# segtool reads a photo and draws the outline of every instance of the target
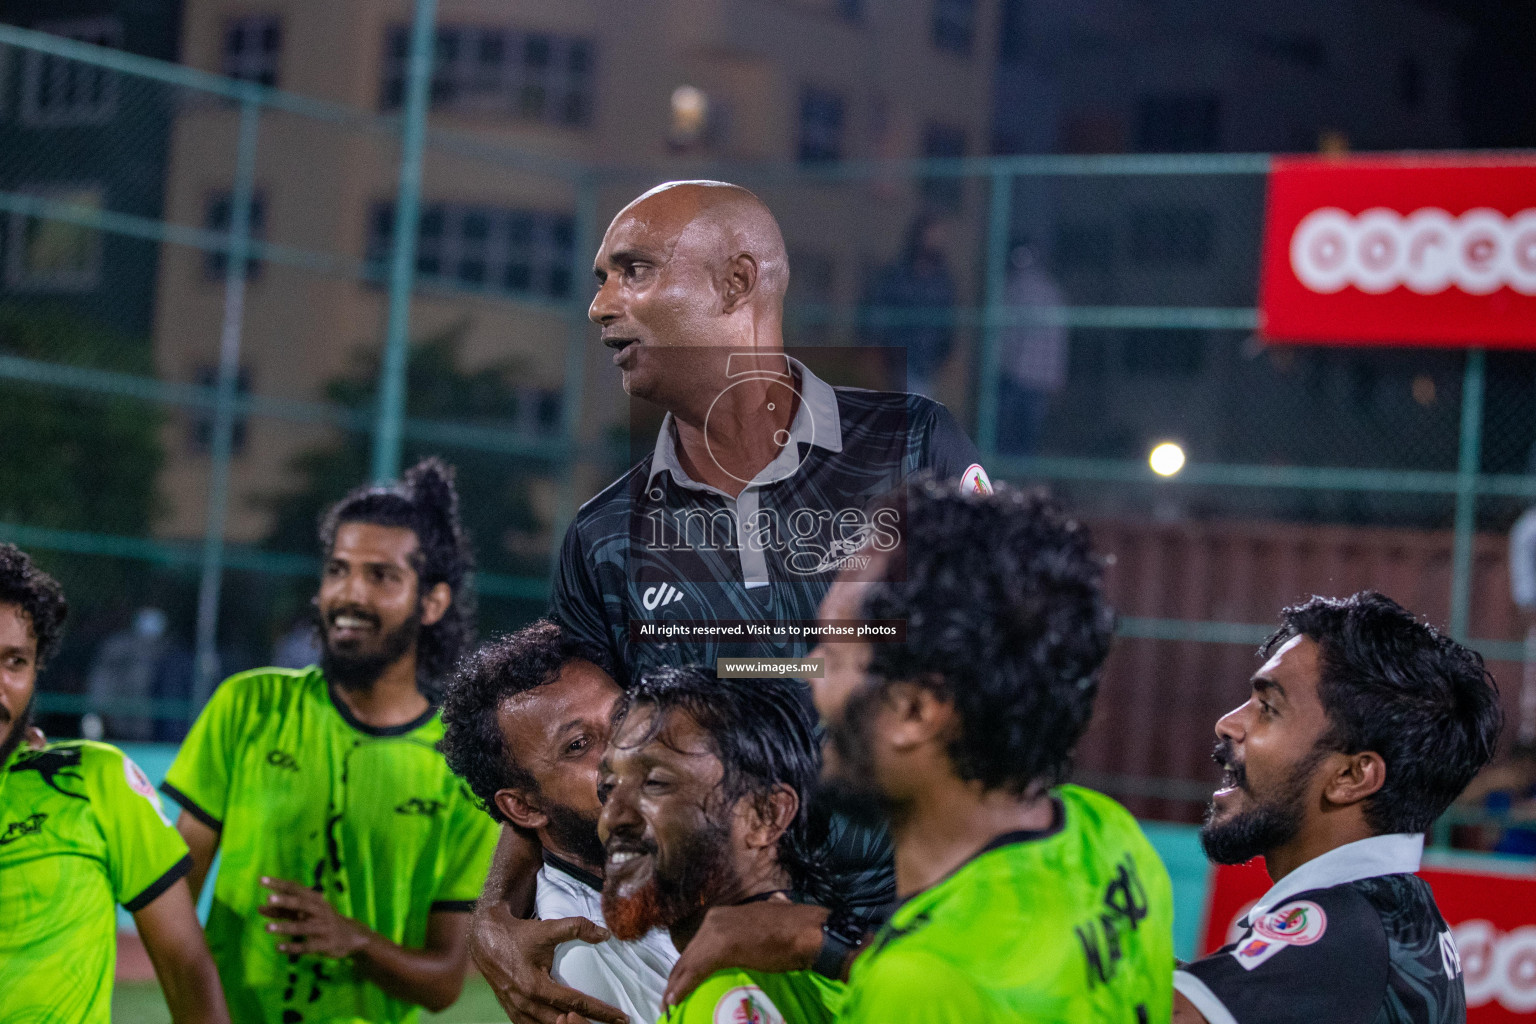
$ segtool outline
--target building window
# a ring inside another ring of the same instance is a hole
[[[207,230],[227,234],[232,230],[232,195],[226,192],[215,195],[208,200],[205,211],[204,225]],[[264,241],[266,236],[266,217],[264,196],[259,193],[252,196],[250,215],[250,236],[253,241]],[[223,281],[227,275],[228,253],[222,250],[209,250],[204,257],[204,275],[209,280]],[[262,271],[262,261],[250,257],[246,264],[246,280],[253,280],[259,277]]]
[[[569,297],[573,287],[574,220],[570,215],[538,211],[440,203],[423,206],[419,224],[415,271],[424,278],[453,281],[473,288],[555,298]],[[367,261],[380,275],[392,257],[395,206],[389,203],[376,203],[370,216]]]
[[[593,44],[589,39],[545,33],[518,32],[497,27],[442,25],[437,28],[435,59],[430,92],[433,109],[508,115],[521,120],[568,126],[583,126],[590,123],[593,103]],[[388,31],[382,101],[383,109],[392,110],[402,107],[409,50],[409,28],[395,25]]]
[[[516,390],[516,412],[512,424],[517,433],[546,436],[558,433],[562,427],[563,394],[560,389],[531,386],[518,386]]]
[[[1136,146],[1139,151],[1160,153],[1211,152],[1219,150],[1221,143],[1221,119],[1220,98],[1215,92],[1192,92],[1143,97],[1137,105]]]
[[[274,88],[278,82],[278,69],[281,47],[281,23],[278,16],[248,16],[228,19],[225,24],[220,68],[223,74],[229,77]]]
[[[68,220],[11,213],[9,220],[5,282],[15,290],[46,292],[86,292],[97,288],[102,258],[101,236],[98,230]],[[99,184],[17,190],[60,204],[98,213],[103,207],[103,191]]]
[[[115,113],[118,93],[118,75],[97,66],[28,50],[21,63],[20,118],[25,124],[50,126],[97,124],[109,121]],[[95,45],[116,48],[122,45],[121,23],[115,18],[93,18],[66,22],[44,22],[33,26],[39,31]]]
[[[1001,15],[998,50],[1000,63],[1016,63],[1023,60],[1027,53],[1028,35],[1028,11],[1026,4],[1031,0],[1004,0]]]
[[[211,408],[194,410],[190,416],[188,440],[189,446],[193,453],[206,454],[212,450],[214,423],[214,412]],[[236,414],[232,426],[232,453],[236,455],[243,453],[247,442],[248,416]],[[195,382],[202,387],[213,389],[218,387],[218,366],[206,365],[198,368],[195,373]],[[250,370],[242,365],[236,373],[236,398],[246,398],[252,391]]]
[[[865,5],[864,0],[836,0],[836,13],[844,20],[855,22],[862,21],[865,13]]]
[[[1138,206],[1131,209],[1129,252],[1132,261],[1143,267],[1204,265],[1213,257],[1215,245],[1215,219],[1210,210],[1194,207],[1166,206]]]
[[[924,206],[931,211],[947,213],[957,211],[962,202],[964,183],[959,176],[935,176],[924,179],[921,185],[921,193]],[[926,158],[956,158],[965,156],[965,134],[962,128],[940,124],[929,124],[924,131],[922,155]]]
[[[933,44],[939,48],[959,54],[970,54],[975,31],[976,9],[975,0],[934,0],[932,12],[931,32]]]
[[[841,159],[843,152],[843,138],[845,122],[845,101],[840,94],[807,86],[801,93],[799,125],[798,159],[803,162],[831,161]]]

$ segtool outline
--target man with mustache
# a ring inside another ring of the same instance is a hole
[[[850,978],[839,1024],[972,1024],[1003,1021],[1167,1023],[1172,1003],[1172,892],[1168,872],[1133,817],[1113,799],[1063,783],[1072,750],[1088,725],[1114,622],[1086,530],[1045,498],[1004,488],[992,495],[964,495],[932,485],[907,492],[903,547],[839,578],[821,607],[823,620],[901,620],[907,629],[903,643],[827,642],[811,653],[825,660],[824,677],[810,680],[826,733],[823,795],[855,813],[891,822],[900,905],[872,938],[814,907],[736,907],[716,909],[675,967],[666,998],[674,1001],[722,963],[781,970],[808,966]]]
[[[440,681],[470,638],[473,624],[472,555],[460,523],[451,468],[431,458],[408,471],[399,483],[361,488],[330,509],[319,526],[324,559],[316,605],[322,644],[321,664],[303,670],[259,669],[232,677],[219,686],[183,745],[162,789],[184,808],[177,826],[192,852],[192,892],[200,891],[216,852],[222,853],[207,930],[235,1022],[414,1022],[420,1005],[439,1010],[456,1000],[465,976],[469,914],[488,867],[496,830],[435,748],[444,730],[435,705]]]
[[[618,939],[636,939],[656,927],[666,927],[678,949],[685,949],[711,907],[790,902],[792,895],[815,894],[821,883],[810,838],[805,803],[820,768],[814,726],[802,686],[793,680],[721,679],[702,668],[662,668],[646,673],[625,695],[616,712],[613,735],[599,768],[600,832],[606,851],[602,908],[609,928]],[[830,1024],[842,997],[841,985],[807,970],[777,973],[726,969],[711,976],[663,1019],[678,1024],[737,1022],[772,1024]]]
[[[622,694],[608,672],[606,650],[570,637],[547,619],[484,645],[458,669],[445,692],[443,704],[444,738],[439,745],[453,770],[466,780],[494,820],[536,837],[544,853],[535,898],[535,916],[569,930],[569,938],[554,949],[549,964],[552,980],[621,1011],[634,1021],[650,1022],[659,1016],[662,992],[677,953],[665,928],[651,928],[627,941],[607,937],[601,905],[605,852],[598,836],[597,767],[608,745],[614,710]]]
[[[1252,679],[1250,699],[1218,721],[1215,758],[1225,771],[1225,786],[1214,794],[1201,838],[1208,857],[1219,864],[1239,864],[1261,855],[1274,885],[1243,918],[1239,940],[1175,973],[1177,1024],[1450,1024],[1466,1020],[1464,984],[1454,940],[1418,870],[1426,831],[1493,756],[1502,720],[1496,687],[1478,654],[1434,631],[1390,599],[1368,590],[1343,600],[1318,597],[1283,611],[1284,626],[1260,648],[1266,660]]]
[[[185,878],[190,866],[186,846],[164,815],[157,795],[142,771],[116,747],[85,741],[35,745],[27,740],[38,673],[57,648],[67,610],[62,589],[15,546],[0,543],[0,1016],[9,1021],[62,1021],[104,1024],[110,1016],[116,942],[116,903],[128,910],[151,958],[175,1024],[222,1024],[228,1020],[218,976],[204,939]]]
[[[554,584],[550,616],[570,633],[607,649],[621,687],[650,667],[685,664],[715,665],[718,657],[802,657],[811,643],[803,637],[748,632],[746,625],[808,624],[840,568],[866,544],[888,546],[898,541],[891,523],[865,515],[869,503],[923,469],[973,492],[991,489],[975,448],[943,405],[921,396],[832,386],[784,351],[784,301],[791,273],[781,230],[767,206],[747,189],[719,181],[681,181],[658,185],[615,215],[593,263],[599,287],[589,310],[630,397],[666,411],[654,446],[631,469],[580,509],[566,536]],[[515,1024],[553,1024],[560,1012],[578,1011],[607,1023],[623,1020],[612,1008],[599,1014],[535,968],[556,934],[515,920],[527,910],[539,861],[537,849],[505,830],[474,931],[475,960]],[[835,818],[828,832],[827,865],[838,878],[838,897],[867,916],[888,902],[893,892],[889,841],[884,833]],[[705,624],[706,631],[683,637],[644,634],[675,619]]]

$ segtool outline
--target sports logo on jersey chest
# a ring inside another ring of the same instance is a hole
[[[74,769],[80,767],[82,754],[80,747],[62,747],[42,750],[24,755],[8,769],[12,774],[36,770],[44,783],[64,796],[84,800],[88,799],[84,793],[72,792],[61,785],[59,780],[72,780],[83,784],[83,777]]]
[[[1322,908],[1312,901],[1298,900],[1288,903],[1258,918],[1252,926],[1251,934],[1238,942],[1231,954],[1245,970],[1253,970],[1288,946],[1306,946],[1316,942],[1326,933],[1327,917]]]
[[[1149,913],[1148,898],[1133,859],[1128,853],[1120,862],[1105,891],[1102,907],[1097,916],[1075,927],[1075,931],[1084,952],[1090,988],[1110,982],[1116,975],[1119,963],[1124,957],[1123,941],[1126,932],[1134,932]]]
[[[48,816],[43,813],[34,813],[25,818],[9,823],[0,837],[0,846],[6,846],[28,836],[39,834],[42,824]]]
[[[293,755],[279,749],[272,749],[265,757],[266,763],[276,768],[297,773],[300,767]]]
[[[642,594],[642,604],[647,611],[651,611],[682,601],[685,595],[682,591],[668,583],[648,587]]]

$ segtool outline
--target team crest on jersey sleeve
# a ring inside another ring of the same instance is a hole
[[[784,1024],[784,1018],[762,989],[754,985],[745,985],[730,989],[718,1000],[713,1015],[713,1024]]]
[[[1253,970],[1288,946],[1302,946],[1314,944],[1326,933],[1327,916],[1318,904],[1304,899],[1287,903],[1260,917],[1254,924],[1249,935],[1238,942],[1231,954],[1245,970]]]
[[[124,756],[123,763],[126,780],[130,789],[150,803],[160,820],[169,828],[172,824],[165,814],[158,794],[149,778],[130,757]]]
[[[993,488],[987,473],[981,465],[972,463],[965,471],[961,478],[960,487],[961,493],[970,494],[993,494]]]

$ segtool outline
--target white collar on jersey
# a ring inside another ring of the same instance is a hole
[[[815,375],[800,361],[785,355],[784,360],[799,378],[800,404],[789,430],[791,443],[785,445],[776,458],[757,475],[753,482],[782,480],[792,474],[800,466],[799,443],[806,443],[834,452],[842,452],[840,413],[835,389]],[[682,468],[676,452],[673,415],[668,411],[659,430],[647,484],[647,488],[659,473],[666,471],[682,486],[702,490],[714,490],[692,480]],[[759,369],[731,375],[736,377],[766,376],[774,372]]]
[[[1382,875],[1417,872],[1421,864],[1425,838],[1422,833],[1400,833],[1375,836],[1340,846],[1305,863],[1275,883],[1248,913],[1241,924],[1246,927],[1290,898],[1303,892],[1332,887]]]

